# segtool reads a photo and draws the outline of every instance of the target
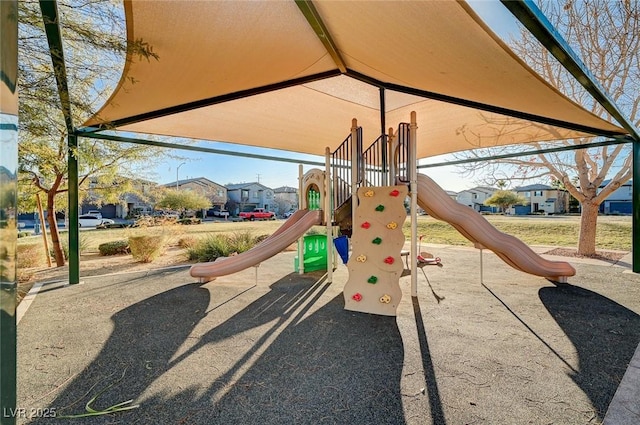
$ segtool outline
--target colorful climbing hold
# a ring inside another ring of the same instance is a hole
[[[362,299],[362,295],[359,293],[355,293],[352,297],[353,300],[357,302],[361,301]]]
[[[395,222],[391,222],[386,225],[387,228],[393,230],[397,228],[397,223]]]
[[[361,262],[362,263],[366,262],[367,258],[365,255],[359,255],[356,259],[357,262]]]
[[[380,245],[382,241],[383,240],[379,237],[377,237],[371,241],[373,242],[371,243],[375,244]]]
[[[371,226],[372,225],[368,222],[363,222],[361,225],[361,227],[365,229],[369,229]]]
[[[384,205],[381,204],[379,205],[375,208],[375,211],[380,212],[384,211],[385,208]]]
[[[378,280],[379,279],[375,276],[370,276],[372,277],[368,278],[367,282],[372,284],[376,284]]]
[[[399,191],[394,189],[394,190],[391,191],[389,195],[395,197],[399,196],[400,192]]]
[[[382,296],[381,296],[379,300],[382,303],[387,304],[391,302],[391,296],[386,294]]]
[[[367,190],[364,194],[365,197],[373,197],[375,193],[374,192],[373,190]]]
[[[395,260],[394,257],[391,256],[384,258],[384,262],[387,264],[393,264]]]

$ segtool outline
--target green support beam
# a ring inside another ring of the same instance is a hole
[[[316,166],[324,167],[325,163],[317,161],[312,161],[300,159],[282,158],[266,155],[235,152],[219,149],[188,145],[183,145],[165,142],[150,140],[107,134],[95,133],[93,128],[84,128],[76,131],[77,136],[95,139],[104,140],[116,141],[135,144],[149,145],[150,146],[174,149],[199,152],[255,159]]]
[[[640,143],[637,142],[633,144],[632,173],[633,173],[632,196],[632,267],[632,271],[635,273],[640,273]]]
[[[68,136],[68,198],[69,220],[69,284],[79,284],[79,229],[78,180],[77,143],[71,112],[70,94],[69,94],[61,33],[59,23],[59,16],[56,0],[40,0],[40,6],[47,38],[59,95]]]
[[[18,141],[18,105],[17,82],[18,56],[17,51],[18,41],[18,15],[17,0],[1,0],[0,5],[0,78],[1,91],[0,108],[0,167],[3,171],[0,183],[0,191],[3,195],[0,201],[0,218],[3,224],[0,228],[0,298],[0,425],[15,425],[18,414],[16,409],[17,397],[17,375],[16,371],[17,359],[17,320],[16,316],[17,300],[16,256],[17,230],[17,195]]]

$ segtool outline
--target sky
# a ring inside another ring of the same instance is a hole
[[[190,178],[204,177],[217,183],[224,185],[231,183],[258,182],[272,188],[283,186],[298,187],[298,164],[245,158],[223,155],[176,150],[173,153],[185,158],[181,160],[169,160],[159,163],[152,172],[158,182],[164,184]],[[517,33],[517,21],[498,0],[470,0],[470,4],[492,29],[503,38],[508,38],[510,34]],[[469,178],[463,178],[458,172],[458,168],[454,166],[437,167],[419,171],[427,174],[444,189],[458,192],[479,185],[479,182]],[[201,146],[233,152],[246,152],[276,157],[299,158],[323,163],[325,158],[288,152],[215,142],[201,142]],[[304,172],[316,166],[304,165]],[[345,136],[350,130],[345,127]],[[438,157],[438,162],[446,160]]]

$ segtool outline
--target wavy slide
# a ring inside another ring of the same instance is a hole
[[[322,210],[299,210],[294,214],[280,227],[270,236],[259,244],[244,253],[235,256],[220,258],[213,262],[203,263],[193,265],[190,270],[190,276],[209,281],[217,277],[235,273],[260,263],[280,252],[293,243],[314,225],[322,224]]]
[[[466,206],[455,201],[447,195],[445,191],[426,175],[418,174],[418,204],[430,215],[439,220],[446,221],[454,227],[464,236],[471,241],[491,250],[509,265],[518,270],[531,274],[544,277],[554,282],[567,282],[567,277],[575,275],[575,270],[569,263],[547,260],[541,257],[519,239],[501,232],[494,227],[478,213]]]

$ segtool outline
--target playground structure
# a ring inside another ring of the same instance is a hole
[[[417,269],[422,266],[418,244],[416,219],[418,205],[435,218],[449,223],[481,250],[487,248],[516,270],[543,277],[555,282],[566,282],[568,277],[575,275],[575,270],[569,263],[545,260],[515,237],[500,232],[478,213],[454,201],[429,177],[417,173],[416,143],[417,115],[412,111],[410,123],[400,123],[396,132],[390,127],[388,135],[382,135],[363,151],[362,130],[353,118],[350,134],[336,150],[326,149],[325,171],[315,168],[303,174],[300,165],[299,188],[301,209],[292,216],[269,238],[245,253],[213,262],[194,265],[191,269],[191,275],[205,281],[259,264],[298,240],[298,258],[303,260],[303,236],[313,225],[326,225],[326,241],[330,241],[340,234],[350,236],[352,253],[348,261],[349,278],[344,289],[345,309],[383,315],[394,315],[402,295],[398,281],[403,271],[402,250],[405,241],[402,226],[407,216],[404,201],[409,195],[411,230],[409,264],[411,275],[411,297],[417,296]],[[326,269],[329,283],[336,264],[333,250],[327,242]],[[298,271],[304,274],[304,261],[298,261]]]

